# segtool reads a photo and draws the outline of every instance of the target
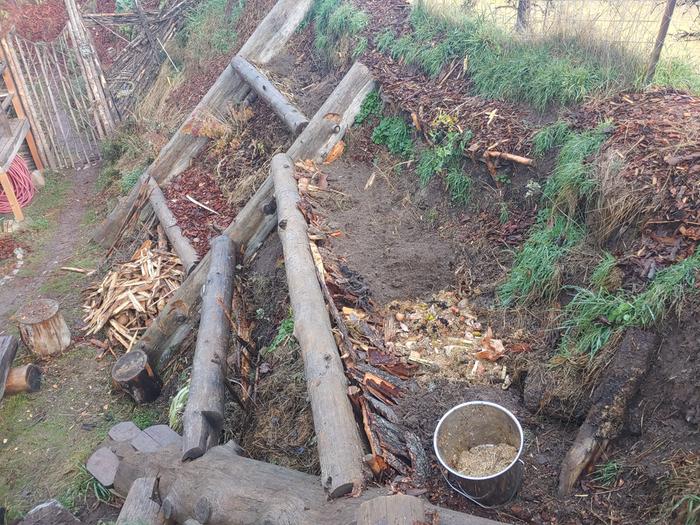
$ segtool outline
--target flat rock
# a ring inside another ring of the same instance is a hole
[[[129,421],[118,423],[118,424],[112,427],[108,433],[108,435],[112,440],[117,441],[130,441],[136,437],[141,431],[133,422]]]
[[[119,457],[107,447],[102,447],[95,452],[88,460],[86,466],[87,470],[104,486],[109,488],[113,485],[115,476],[119,465]]]
[[[157,425],[146,428],[143,432],[157,442],[162,447],[173,445],[180,447],[182,442],[182,437],[168,426],[161,424],[162,425]]]
[[[147,453],[154,452],[162,448],[160,444],[154,439],[143,431],[141,431],[135,438],[130,441],[131,446],[137,451]]]
[[[83,523],[76,518],[56,500],[49,500],[32,509],[18,525],[80,525]]]

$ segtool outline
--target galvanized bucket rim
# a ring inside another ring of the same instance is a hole
[[[434,432],[433,439],[434,450],[441,465],[454,475],[464,479],[477,481],[493,479],[510,470],[520,459],[524,444],[524,435],[521,424],[511,411],[500,405],[489,401],[469,401],[455,406],[443,415],[439,421]],[[485,405],[493,407],[505,413],[515,424],[519,434],[520,442],[517,455],[509,465],[500,471],[489,476],[481,477],[474,477],[468,476],[453,470],[443,458],[440,452],[437,441],[440,428],[449,415],[460,409],[472,405]]]

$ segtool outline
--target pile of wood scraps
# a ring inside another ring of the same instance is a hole
[[[106,340],[103,349],[111,351],[120,346],[128,353],[139,337],[165,305],[170,295],[179,287],[183,277],[183,269],[177,256],[161,248],[154,247],[152,240],[146,240],[135,253],[130,261],[117,265],[108,273],[100,284],[88,291],[88,295],[83,307],[85,314],[86,332],[88,336],[96,334],[105,327]]]

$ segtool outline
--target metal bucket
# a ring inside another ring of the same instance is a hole
[[[474,401],[458,405],[446,413],[439,421],[434,434],[434,450],[441,465],[447,482],[453,489],[483,507],[492,507],[506,503],[516,494],[521,484],[524,464],[520,458],[523,448],[524,439],[521,425],[512,413],[499,405],[483,401]],[[486,477],[471,477],[458,473],[450,467],[448,461],[464,450],[478,445],[506,443],[516,448],[518,452],[513,461],[502,471]]]

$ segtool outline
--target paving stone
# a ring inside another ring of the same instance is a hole
[[[117,469],[119,465],[119,457],[107,447],[102,447],[92,454],[88,460],[86,466],[87,470],[104,486],[108,488],[113,485]]]
[[[141,431],[133,422],[129,421],[125,421],[118,424],[112,427],[108,433],[108,435],[112,440],[117,441],[129,441],[135,438]]]
[[[146,428],[143,432],[152,438],[162,447],[166,447],[172,445],[181,446],[182,442],[182,437],[168,426],[161,424],[162,425],[157,425]]]
[[[162,448],[160,444],[145,432],[141,431],[135,438],[131,440],[131,444],[134,449],[140,452],[154,452]]]

